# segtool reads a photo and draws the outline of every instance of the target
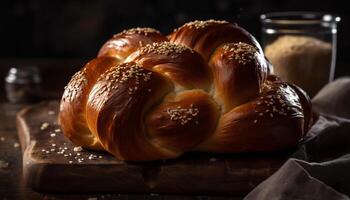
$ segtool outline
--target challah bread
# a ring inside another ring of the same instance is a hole
[[[295,146],[301,140],[312,124],[311,104],[307,95],[298,87],[281,81],[278,77],[269,75],[269,64],[255,39],[248,32],[236,25],[223,21],[208,20],[191,22],[181,27],[166,37],[153,29],[147,28],[138,28],[125,31],[115,36],[104,44],[99,53],[98,57],[90,62],[74,76],[65,90],[61,103],[59,121],[65,135],[78,145],[93,149],[104,149],[119,159],[131,161],[142,161],[175,158],[188,151],[198,151],[226,153],[277,151]]]

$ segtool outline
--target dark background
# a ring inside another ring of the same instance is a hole
[[[266,12],[283,11],[315,11],[326,12],[339,15],[342,19],[338,27],[338,50],[336,72],[336,77],[350,75],[350,58],[347,54],[350,50],[350,30],[348,25],[350,21],[350,7],[345,5],[345,1],[327,0],[308,1],[304,0],[233,0],[199,1],[181,0],[177,1],[171,0],[144,1],[140,0],[78,0],[74,1],[60,0],[33,0],[19,1],[13,0],[11,1],[2,1],[0,9],[0,68],[4,71],[0,75],[4,76],[5,70],[10,66],[22,64],[33,64],[50,66],[56,66],[69,74],[79,68],[87,61],[95,56],[100,46],[115,33],[131,27],[146,26],[153,27],[166,34],[186,22],[197,19],[223,19],[238,23],[260,40],[261,30],[261,24],[259,20],[259,15]],[[70,60],[65,62],[61,60]]]

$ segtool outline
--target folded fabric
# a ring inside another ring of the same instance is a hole
[[[279,199],[283,200],[296,199],[320,200],[324,199],[331,200],[349,200],[350,192],[350,120],[333,116],[327,116],[321,115],[316,123],[309,132],[309,138],[303,142],[293,156],[273,175],[259,185],[244,198],[247,200],[257,199],[262,200],[270,200]]]

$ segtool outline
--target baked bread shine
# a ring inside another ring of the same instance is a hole
[[[97,57],[88,63],[74,75],[66,87],[60,104],[59,122],[65,135],[74,143],[85,148],[108,151],[118,159],[130,161],[143,161],[175,158],[188,151],[197,151],[227,153],[254,152],[269,152],[282,150],[296,146],[312,125],[312,115],[310,99],[299,87],[282,81],[277,77],[270,74],[270,65],[263,53],[259,44],[252,35],[237,25],[224,21],[209,20],[190,22],[175,30],[168,37],[151,28],[138,28],[126,30],[114,36],[103,45]]]

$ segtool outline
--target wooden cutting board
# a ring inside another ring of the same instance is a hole
[[[44,192],[60,192],[64,193],[79,192],[157,193],[195,194],[208,195],[212,194],[229,195],[244,195],[277,170],[288,158],[292,151],[275,154],[230,154],[188,153],[177,159],[138,163],[123,162],[106,153],[87,150],[79,151],[69,140],[64,137],[57,122],[57,116],[59,105],[55,100],[50,102],[43,102],[25,109],[18,113],[17,118],[18,131],[23,153],[23,173],[26,184],[36,190]]]

